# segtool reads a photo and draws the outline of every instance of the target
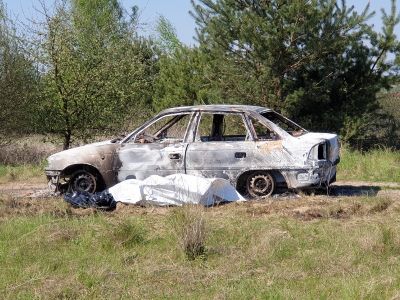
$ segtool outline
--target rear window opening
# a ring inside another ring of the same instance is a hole
[[[261,113],[261,115],[269,120],[291,135],[295,137],[300,136],[308,132],[297,124],[283,116],[273,111],[268,111],[266,112]]]

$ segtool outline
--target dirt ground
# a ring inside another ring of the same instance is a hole
[[[33,198],[37,198],[50,197],[51,194],[46,183],[36,183],[14,182],[4,183],[0,184],[0,196],[3,195],[11,196],[19,198],[26,198],[24,197]]]
[[[380,182],[346,181],[338,181],[329,187],[329,191],[322,191],[318,192],[318,195],[326,196],[328,198],[338,196],[346,196],[350,197],[355,196],[384,196],[394,200],[400,200],[400,183]],[[49,190],[46,183],[35,183],[13,182],[0,184],[0,195],[9,196],[17,198],[42,198],[51,197],[52,195]],[[288,192],[274,195],[271,200],[276,199],[305,198],[310,195],[307,193],[301,193]]]

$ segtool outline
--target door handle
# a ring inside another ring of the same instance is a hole
[[[170,159],[173,160],[178,160],[182,158],[180,157],[182,157],[180,153],[170,153],[169,156]]]
[[[235,152],[235,158],[245,158],[246,156],[246,152]]]

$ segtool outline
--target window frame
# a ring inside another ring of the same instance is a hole
[[[253,131],[254,129],[249,126],[249,121],[247,118],[247,114],[244,112],[237,112],[215,111],[199,111],[194,122],[195,122],[195,126],[193,134],[193,138],[191,142],[198,143],[220,142],[240,142],[255,141]],[[244,126],[247,132],[246,136],[249,135],[249,139],[248,140],[240,141],[227,141],[223,140],[219,141],[204,141],[198,140],[196,139],[199,129],[200,123],[202,119],[202,114],[219,115],[224,115],[224,119],[226,115],[239,115],[241,118]]]
[[[138,136],[151,126],[157,122],[165,118],[172,117],[174,117],[173,118],[161,127],[157,132],[157,133],[161,133],[163,130],[168,129],[174,125],[187,115],[188,116],[189,116],[188,122],[185,131],[184,136],[181,142],[186,142],[187,139],[189,135],[189,130],[191,127],[195,113],[193,112],[179,112],[177,113],[173,113],[165,114],[154,119],[147,124],[143,127],[139,129],[138,130],[135,134],[131,135],[125,142],[126,143],[137,144],[141,144],[136,141]],[[168,124],[172,122],[172,120],[177,116],[182,116],[182,118],[178,120],[175,123],[171,124],[168,128]]]
[[[254,133],[254,140],[257,141],[265,142],[272,141],[281,140],[282,138],[280,134],[275,130],[269,126],[262,123],[259,119],[254,116],[250,116],[252,115],[248,116],[247,115],[249,123]],[[275,139],[269,139],[265,140],[259,139],[258,135],[254,126],[253,121],[255,121],[259,123],[264,126],[276,135],[277,138]],[[273,125],[277,126],[276,124]]]

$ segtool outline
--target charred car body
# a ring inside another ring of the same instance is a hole
[[[278,186],[294,189],[325,186],[336,180],[336,166],[339,161],[339,143],[337,135],[324,133],[312,133],[272,110],[263,107],[240,105],[205,105],[201,106],[179,107],[165,110],[122,139],[91,144],[59,152],[49,157],[47,167],[45,171],[51,187],[61,192],[69,191],[82,191],[95,192],[111,186],[126,179],[136,178],[141,180],[155,174],[164,176],[176,173],[183,173],[208,177],[216,177],[228,179],[242,194],[252,197],[270,196]]]

